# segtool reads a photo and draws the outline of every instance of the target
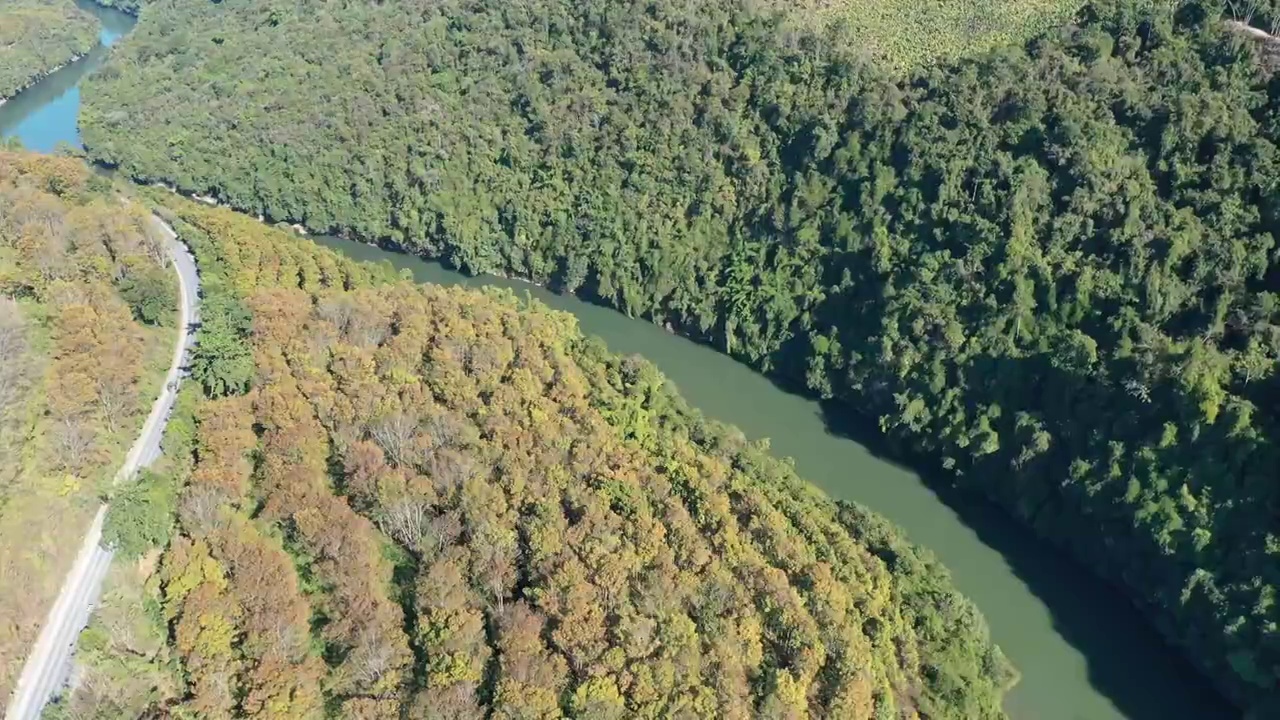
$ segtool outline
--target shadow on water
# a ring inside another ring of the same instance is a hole
[[[1086,658],[1089,683],[1130,720],[1168,720],[1173,719],[1224,720],[1241,716],[1175,648],[1169,645],[1117,588],[1105,584],[1065,552],[1044,541],[989,500],[955,486],[942,470],[925,470],[931,462],[891,448],[875,425],[833,400],[819,403],[823,419],[831,435],[858,443],[881,460],[903,467],[904,461],[938,500],[951,508],[985,545],[999,553],[1032,593],[1043,602],[1051,615],[1054,629]],[[1017,712],[1016,717],[1036,718],[1039,714],[1029,709]],[[1066,716],[1092,720],[1088,714]]]

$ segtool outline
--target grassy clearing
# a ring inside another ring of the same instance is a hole
[[[907,70],[977,54],[1004,45],[1019,44],[1069,19],[1085,3],[1081,0],[801,0],[798,6],[802,15],[825,25],[839,26],[850,35],[853,42],[863,43],[869,53],[894,70]]]

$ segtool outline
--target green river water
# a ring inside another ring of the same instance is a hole
[[[583,331],[602,337],[615,352],[641,354],[657,365],[692,403],[707,415],[739,426],[750,438],[768,437],[776,454],[793,457],[799,473],[834,497],[858,501],[880,512],[904,529],[911,540],[932,549],[950,570],[958,588],[976,602],[990,624],[994,637],[1023,675],[1007,699],[1007,711],[1016,720],[1206,720],[1238,716],[1174,650],[1166,645],[1122,596],[980,498],[948,490],[944,482],[932,482],[869,451],[878,440],[842,413],[787,391],[721,353],[612,310],[516,281],[487,277],[467,277],[430,262],[337,238],[316,238],[321,243],[361,260],[384,261],[409,270],[423,283],[505,286],[577,317]],[[79,81],[100,64],[109,46],[132,27],[132,17],[83,3],[103,20],[102,46],[81,61],[55,73],[0,108],[0,136],[15,135],[29,148],[48,152],[63,142],[78,147]]]

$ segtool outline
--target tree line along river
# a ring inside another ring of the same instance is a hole
[[[1174,650],[1166,645],[1121,595],[982,499],[947,489],[945,481],[932,482],[873,453],[878,439],[858,421],[819,403],[791,393],[721,353],[669,333],[648,322],[520,282],[488,277],[467,277],[434,263],[343,239],[320,237],[316,241],[360,260],[383,261],[410,270],[420,282],[506,287],[576,316],[583,331],[601,337],[616,352],[641,354],[658,366],[693,404],[711,417],[737,425],[750,438],[769,438],[775,454],[793,457],[799,473],[834,497],[864,503],[904,529],[911,540],[931,549],[949,569],[959,590],[974,600],[988,620],[994,638],[1023,675],[1005,705],[1015,720],[1207,720],[1237,715]],[[15,136],[28,148],[49,153],[62,142],[78,147],[79,82],[103,62],[110,46],[130,30],[135,20],[125,14],[78,0],[102,21],[101,46],[82,60],[56,72],[0,108],[0,136]]]

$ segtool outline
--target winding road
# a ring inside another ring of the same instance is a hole
[[[65,685],[70,673],[71,660],[80,631],[86,626],[112,559],[112,551],[101,546],[101,533],[107,507],[104,503],[98,510],[85,536],[79,553],[45,621],[36,643],[27,659],[6,711],[5,720],[37,720],[52,695]],[[198,320],[198,299],[199,281],[194,258],[167,224],[153,215],[153,220],[166,236],[168,251],[179,280],[181,322],[171,365],[160,393],[137,438],[115,478],[116,483],[132,479],[139,469],[147,467],[160,456],[162,436],[177,395],[177,389],[186,372],[187,359],[194,342],[193,330]]]

